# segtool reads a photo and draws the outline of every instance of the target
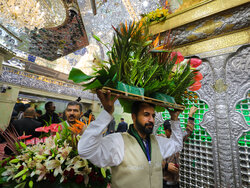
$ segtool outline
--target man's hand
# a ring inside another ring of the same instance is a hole
[[[194,128],[194,125],[190,123],[188,123],[186,129],[187,133],[192,133]]]
[[[190,108],[189,117],[193,117],[194,113],[196,112],[198,108],[194,106],[193,106]]]
[[[112,101],[111,97],[111,93],[109,90],[106,94],[104,93],[99,89],[98,91],[97,89],[97,95],[101,102],[105,110],[106,110],[111,116],[114,111],[114,103],[119,97],[119,95],[115,96],[115,97]]]
[[[179,169],[176,167],[174,163],[168,163],[168,171],[171,173],[178,174],[179,173]]]
[[[174,109],[176,110],[173,111],[167,108],[167,110],[168,110],[171,117],[171,120],[176,121],[177,121],[179,116],[182,111]]]

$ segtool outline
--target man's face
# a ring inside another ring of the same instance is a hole
[[[47,112],[52,113],[55,111],[55,107],[54,103],[52,103],[48,106],[47,111]]]
[[[71,123],[75,123],[75,120],[79,120],[83,113],[83,112],[80,111],[80,106],[78,105],[71,105],[73,106],[68,106],[65,112],[66,117],[68,122]]]
[[[132,114],[132,117],[136,127],[137,131],[138,131],[143,135],[148,135],[152,133],[155,121],[155,111],[153,107],[147,104],[143,104],[140,109],[137,115],[137,116],[134,114]]]

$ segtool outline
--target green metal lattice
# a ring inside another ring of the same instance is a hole
[[[239,156],[241,173],[242,187],[244,188],[248,188],[250,184],[250,131],[243,133],[243,134],[239,139],[238,143],[239,149]],[[250,91],[249,91],[246,99],[243,100],[236,105],[236,111],[241,112],[244,117],[249,127],[250,127]]]
[[[199,108],[194,115],[195,121],[195,125],[194,129],[193,134],[189,137],[190,139],[184,143],[184,148],[180,155],[180,187],[194,187],[192,188],[201,187],[214,187],[214,174],[213,163],[212,144],[212,140],[210,135],[206,131],[206,130],[199,125],[203,119],[204,114],[209,110],[208,105],[202,101],[198,100],[195,104]],[[188,116],[190,108],[194,105],[194,102],[188,101],[187,107],[179,117],[182,129],[184,130],[188,120]],[[162,114],[164,120],[169,119],[170,116],[167,110]],[[163,126],[159,126],[158,133],[164,133]]]

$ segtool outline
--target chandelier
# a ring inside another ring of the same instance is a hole
[[[65,20],[67,16],[65,6],[62,0],[0,0],[0,20],[3,25],[9,25],[14,26],[18,28],[28,28],[29,30],[44,28],[55,27],[61,25]]]

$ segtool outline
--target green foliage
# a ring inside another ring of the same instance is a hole
[[[161,46],[158,46],[159,42],[159,35],[153,42],[148,30],[148,25],[142,21],[137,23],[133,22],[128,24],[123,22],[118,28],[114,28],[115,32],[113,39],[113,44],[107,53],[109,60],[105,62],[97,57],[95,61],[96,66],[93,69],[93,74],[89,76],[83,73],[81,70],[73,68],[69,75],[69,79],[77,83],[85,82],[84,83],[85,90],[90,89],[97,89],[105,86],[113,88],[117,88],[117,83],[121,82],[128,85],[143,88],[145,91],[144,95],[149,97],[156,92],[163,93],[174,97],[177,103],[183,103],[184,93],[194,82],[194,76],[196,70],[192,70],[189,63],[183,63],[175,64],[178,56],[171,58],[170,56],[172,49],[173,40],[171,40],[170,31]],[[124,108],[129,108],[130,104],[125,102],[124,100],[119,99]],[[92,35],[99,42],[103,44],[107,47],[107,45],[103,43],[99,37]],[[157,10],[156,14],[163,14],[162,10]]]

